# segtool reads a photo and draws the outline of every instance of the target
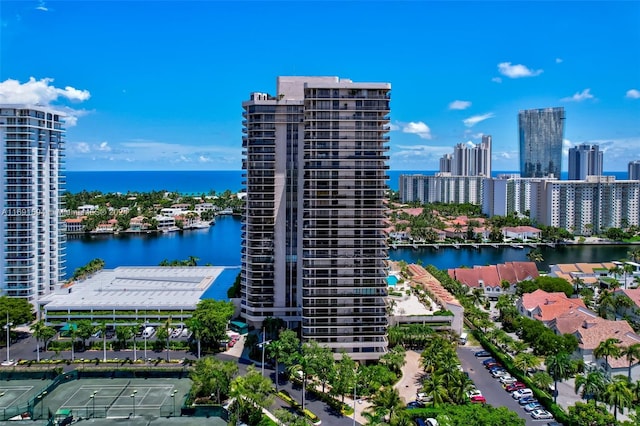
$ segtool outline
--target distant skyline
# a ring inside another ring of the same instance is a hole
[[[563,106],[566,116],[562,171],[567,172],[567,149],[582,143],[597,144],[604,153],[604,171],[626,171],[629,160],[640,160],[640,2],[556,1],[450,1],[446,2],[326,1],[269,2],[265,1],[4,1],[0,2],[0,103],[45,103],[71,114],[67,121],[66,170],[241,170],[242,104],[252,91],[267,91],[274,96],[277,75],[337,76],[361,82],[388,82],[392,84],[391,98],[390,167],[394,170],[438,170],[439,158],[459,143],[479,143],[483,134],[493,135],[493,170],[519,170],[518,110]]]

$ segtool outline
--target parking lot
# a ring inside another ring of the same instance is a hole
[[[506,392],[497,378],[492,377],[491,373],[483,366],[482,361],[487,358],[476,358],[473,353],[483,348],[476,347],[461,347],[458,348],[457,353],[464,371],[468,373],[470,378],[486,399],[488,404],[495,406],[504,406],[517,413],[521,418],[525,419],[527,426],[539,426],[544,425],[553,420],[536,420],[520,406],[517,400],[513,399],[510,393]]]

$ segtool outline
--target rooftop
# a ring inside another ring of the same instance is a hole
[[[151,309],[177,310],[182,309],[192,310],[203,296],[212,285],[223,286],[217,294],[226,299],[226,291],[230,285],[228,275],[223,273],[226,270],[235,268],[205,266],[201,267],[161,267],[120,267],[109,270],[102,270],[89,278],[75,283],[41,299],[47,310],[61,310],[116,309],[120,310]]]

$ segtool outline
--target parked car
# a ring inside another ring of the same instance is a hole
[[[471,398],[475,396],[482,396],[482,392],[480,390],[476,389],[472,390],[467,392],[467,397]]]
[[[495,378],[507,377],[510,376],[509,372],[505,370],[495,370],[491,372],[491,375]]]
[[[412,409],[415,408],[423,408],[425,407],[424,403],[423,403],[419,401],[412,401],[407,404],[406,408]]]
[[[438,421],[434,418],[427,418],[426,421],[426,425],[429,426],[439,426]]]
[[[532,390],[528,388],[524,388],[513,392],[511,397],[517,400],[521,399],[523,397],[529,396],[533,396],[533,392]]]
[[[528,397],[524,397],[518,400],[519,404],[523,406],[532,402],[537,402],[537,401],[534,396],[530,396]]]
[[[505,390],[508,392],[513,392],[522,389],[526,388],[526,386],[524,383],[520,382],[516,382],[509,385],[505,386]]]
[[[479,403],[484,404],[487,402],[485,397],[481,395],[475,395],[470,398],[470,402],[473,403]]]
[[[553,419],[553,415],[547,411],[545,410],[539,409],[541,410],[535,410],[531,412],[531,417],[535,419]]]
[[[504,385],[508,385],[517,382],[517,379],[513,377],[509,376],[503,376],[499,378],[499,381]]]
[[[485,366],[490,363],[495,362],[497,362],[497,360],[493,358],[489,358],[487,359],[482,361],[483,365],[485,365]]]
[[[527,404],[523,407],[526,412],[532,412],[532,411],[544,409],[544,408],[540,403],[536,401],[537,402],[531,402]]]
[[[493,362],[485,365],[485,368],[489,370],[493,367],[498,367],[502,368],[503,367],[502,364],[501,364],[497,362]]]
[[[491,355],[488,351],[482,350],[474,353],[474,356],[479,358],[482,357],[491,357]]]

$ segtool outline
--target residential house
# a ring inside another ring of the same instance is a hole
[[[490,299],[496,299],[502,294],[513,294],[515,291],[515,285],[522,281],[536,279],[539,275],[537,268],[534,262],[508,262],[504,264],[484,266],[477,265],[472,268],[461,268],[449,269],[448,273],[450,277],[471,288],[482,288],[485,296]],[[505,283],[509,284],[508,288]]]
[[[579,308],[587,308],[581,299],[568,298],[564,292],[556,292],[550,293],[540,289],[531,293],[525,293],[516,303],[516,307],[519,313],[523,316],[543,322],[546,326],[562,314],[573,311]]]
[[[68,219],[64,219],[65,229],[66,233],[81,233],[85,232],[85,229],[83,223],[83,218],[66,218]]]
[[[537,228],[529,226],[517,226],[515,227],[506,227],[502,228],[502,233],[505,239],[515,239],[523,241],[534,239],[540,239],[542,234],[541,230]]]

